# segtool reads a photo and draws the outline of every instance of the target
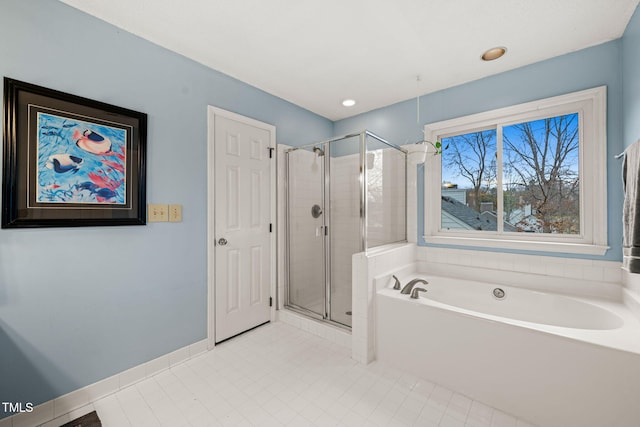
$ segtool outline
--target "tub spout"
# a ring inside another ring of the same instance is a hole
[[[410,294],[414,286],[419,283],[427,285],[428,283],[426,280],[417,278],[412,280],[403,287],[401,291],[401,294]]]

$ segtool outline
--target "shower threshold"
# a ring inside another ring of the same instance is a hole
[[[285,305],[285,309],[295,312],[306,317],[324,324],[330,325],[350,332],[352,328],[350,326],[328,318],[326,318],[321,315],[317,313],[301,307],[289,304],[290,305]]]

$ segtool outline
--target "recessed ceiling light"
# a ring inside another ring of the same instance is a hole
[[[346,99],[342,101],[342,105],[346,107],[351,107],[355,105],[356,103],[356,101],[352,99]]]
[[[495,47],[490,49],[485,52],[484,53],[481,58],[485,61],[491,61],[497,59],[501,57],[506,53],[507,49],[504,47]]]

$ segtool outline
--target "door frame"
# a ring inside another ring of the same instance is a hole
[[[273,299],[271,310],[270,321],[276,321],[277,291],[276,287],[277,279],[277,252],[276,239],[278,227],[276,219],[276,183],[277,161],[276,130],[275,126],[226,110],[209,105],[207,109],[207,288],[208,292],[207,301],[207,337],[208,349],[215,348],[215,239],[216,235],[215,224],[215,116],[223,117],[265,130],[269,132],[269,147],[273,148],[273,161],[270,172],[270,221],[274,228],[270,238],[270,263],[271,267],[270,288],[270,294]]]

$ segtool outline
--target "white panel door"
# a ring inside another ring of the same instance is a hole
[[[219,342],[270,320],[271,239],[270,224],[271,183],[270,134],[268,130],[217,115],[214,126],[215,132],[215,300],[215,341]]]

